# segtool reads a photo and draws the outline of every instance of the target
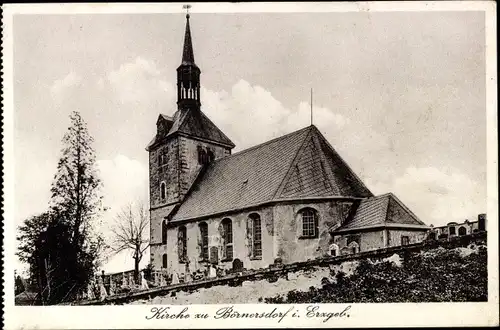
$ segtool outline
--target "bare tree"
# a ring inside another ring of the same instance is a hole
[[[115,254],[119,253],[126,250],[130,250],[133,252],[134,266],[134,277],[136,284],[139,284],[139,265],[145,251],[149,246],[149,242],[147,226],[149,225],[149,213],[145,203],[141,202],[134,203],[136,204],[131,203],[124,207],[117,215],[115,219],[115,222],[111,230],[113,237],[111,248]]]

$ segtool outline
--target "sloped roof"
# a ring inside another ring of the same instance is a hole
[[[336,232],[341,231],[345,231],[365,228],[369,227],[399,225],[427,228],[427,226],[414,215],[393,193],[388,193],[383,195],[362,200],[357,207],[354,216],[341,226],[335,230]]]
[[[173,122],[166,136],[158,136],[158,133],[150,142],[145,149],[148,150],[160,141],[177,133],[183,133],[190,136],[204,139],[221,144],[230,148],[234,148],[234,143],[209,119],[201,110],[193,109],[187,110],[177,111],[173,117],[171,117],[161,114],[160,117],[167,121]]]
[[[337,157],[331,161],[338,167],[347,166],[340,158],[332,153],[326,154],[321,145],[323,137],[316,127],[310,126],[305,128],[240,152],[217,160],[208,165],[205,172],[198,179],[178,209],[173,215],[172,222],[192,219],[232,210],[236,210],[263,203],[286,198],[317,197],[365,197],[372,196],[371,192],[360,182],[353,187],[347,188],[348,181],[342,178],[337,178],[335,168],[328,168],[328,162],[322,158]],[[351,176],[350,180],[357,180],[350,169],[343,169],[342,173]],[[363,189],[356,189],[357,185]]]
[[[167,136],[180,132],[184,133],[188,135],[205,139],[231,147],[235,146],[233,142],[200,110],[191,109],[193,110],[181,111],[178,120],[175,121]]]

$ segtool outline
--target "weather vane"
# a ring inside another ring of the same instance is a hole
[[[191,7],[191,5],[189,4],[185,4],[187,5],[183,5],[183,9],[186,9],[186,16],[189,17],[189,10]]]

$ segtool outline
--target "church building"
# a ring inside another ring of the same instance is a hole
[[[210,265],[222,269],[231,269],[236,264],[247,269],[265,268],[276,262],[290,263],[328,256],[354,253],[386,247],[416,243],[425,239],[429,227],[421,221],[392,193],[375,197],[360,179],[343,160],[318,129],[313,125],[233,154],[234,143],[203,113],[200,98],[200,68],[195,64],[188,13],[186,24],[182,61],[177,70],[177,109],[171,116],[159,114],[156,124],[156,134],[146,149],[149,153],[150,225],[150,242],[151,264],[156,268],[189,280],[187,275],[197,271],[206,271]]]

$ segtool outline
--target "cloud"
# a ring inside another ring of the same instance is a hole
[[[59,99],[60,99],[66,89],[70,88],[77,85],[81,83],[82,79],[82,77],[74,72],[72,71],[71,71],[64,77],[55,81],[54,82],[50,88],[51,93],[54,98],[58,100]]]
[[[109,73],[107,77],[107,81],[115,94],[116,98],[123,103],[153,102],[173,102],[175,94],[173,85],[162,79],[161,71],[156,66],[154,62],[145,59],[141,57],[137,57],[134,61],[122,64],[117,70]],[[102,89],[105,84],[104,80],[98,80],[98,86]]]
[[[381,182],[383,181],[375,182],[369,180],[370,186],[374,188],[374,193],[380,194],[390,191],[394,193],[427,224],[443,225],[451,221],[462,221],[467,218],[471,219],[475,219],[479,213],[484,213],[486,210],[485,188],[464,174],[455,169],[448,168],[440,169],[433,167],[408,167],[403,175],[396,177],[391,181]]]

